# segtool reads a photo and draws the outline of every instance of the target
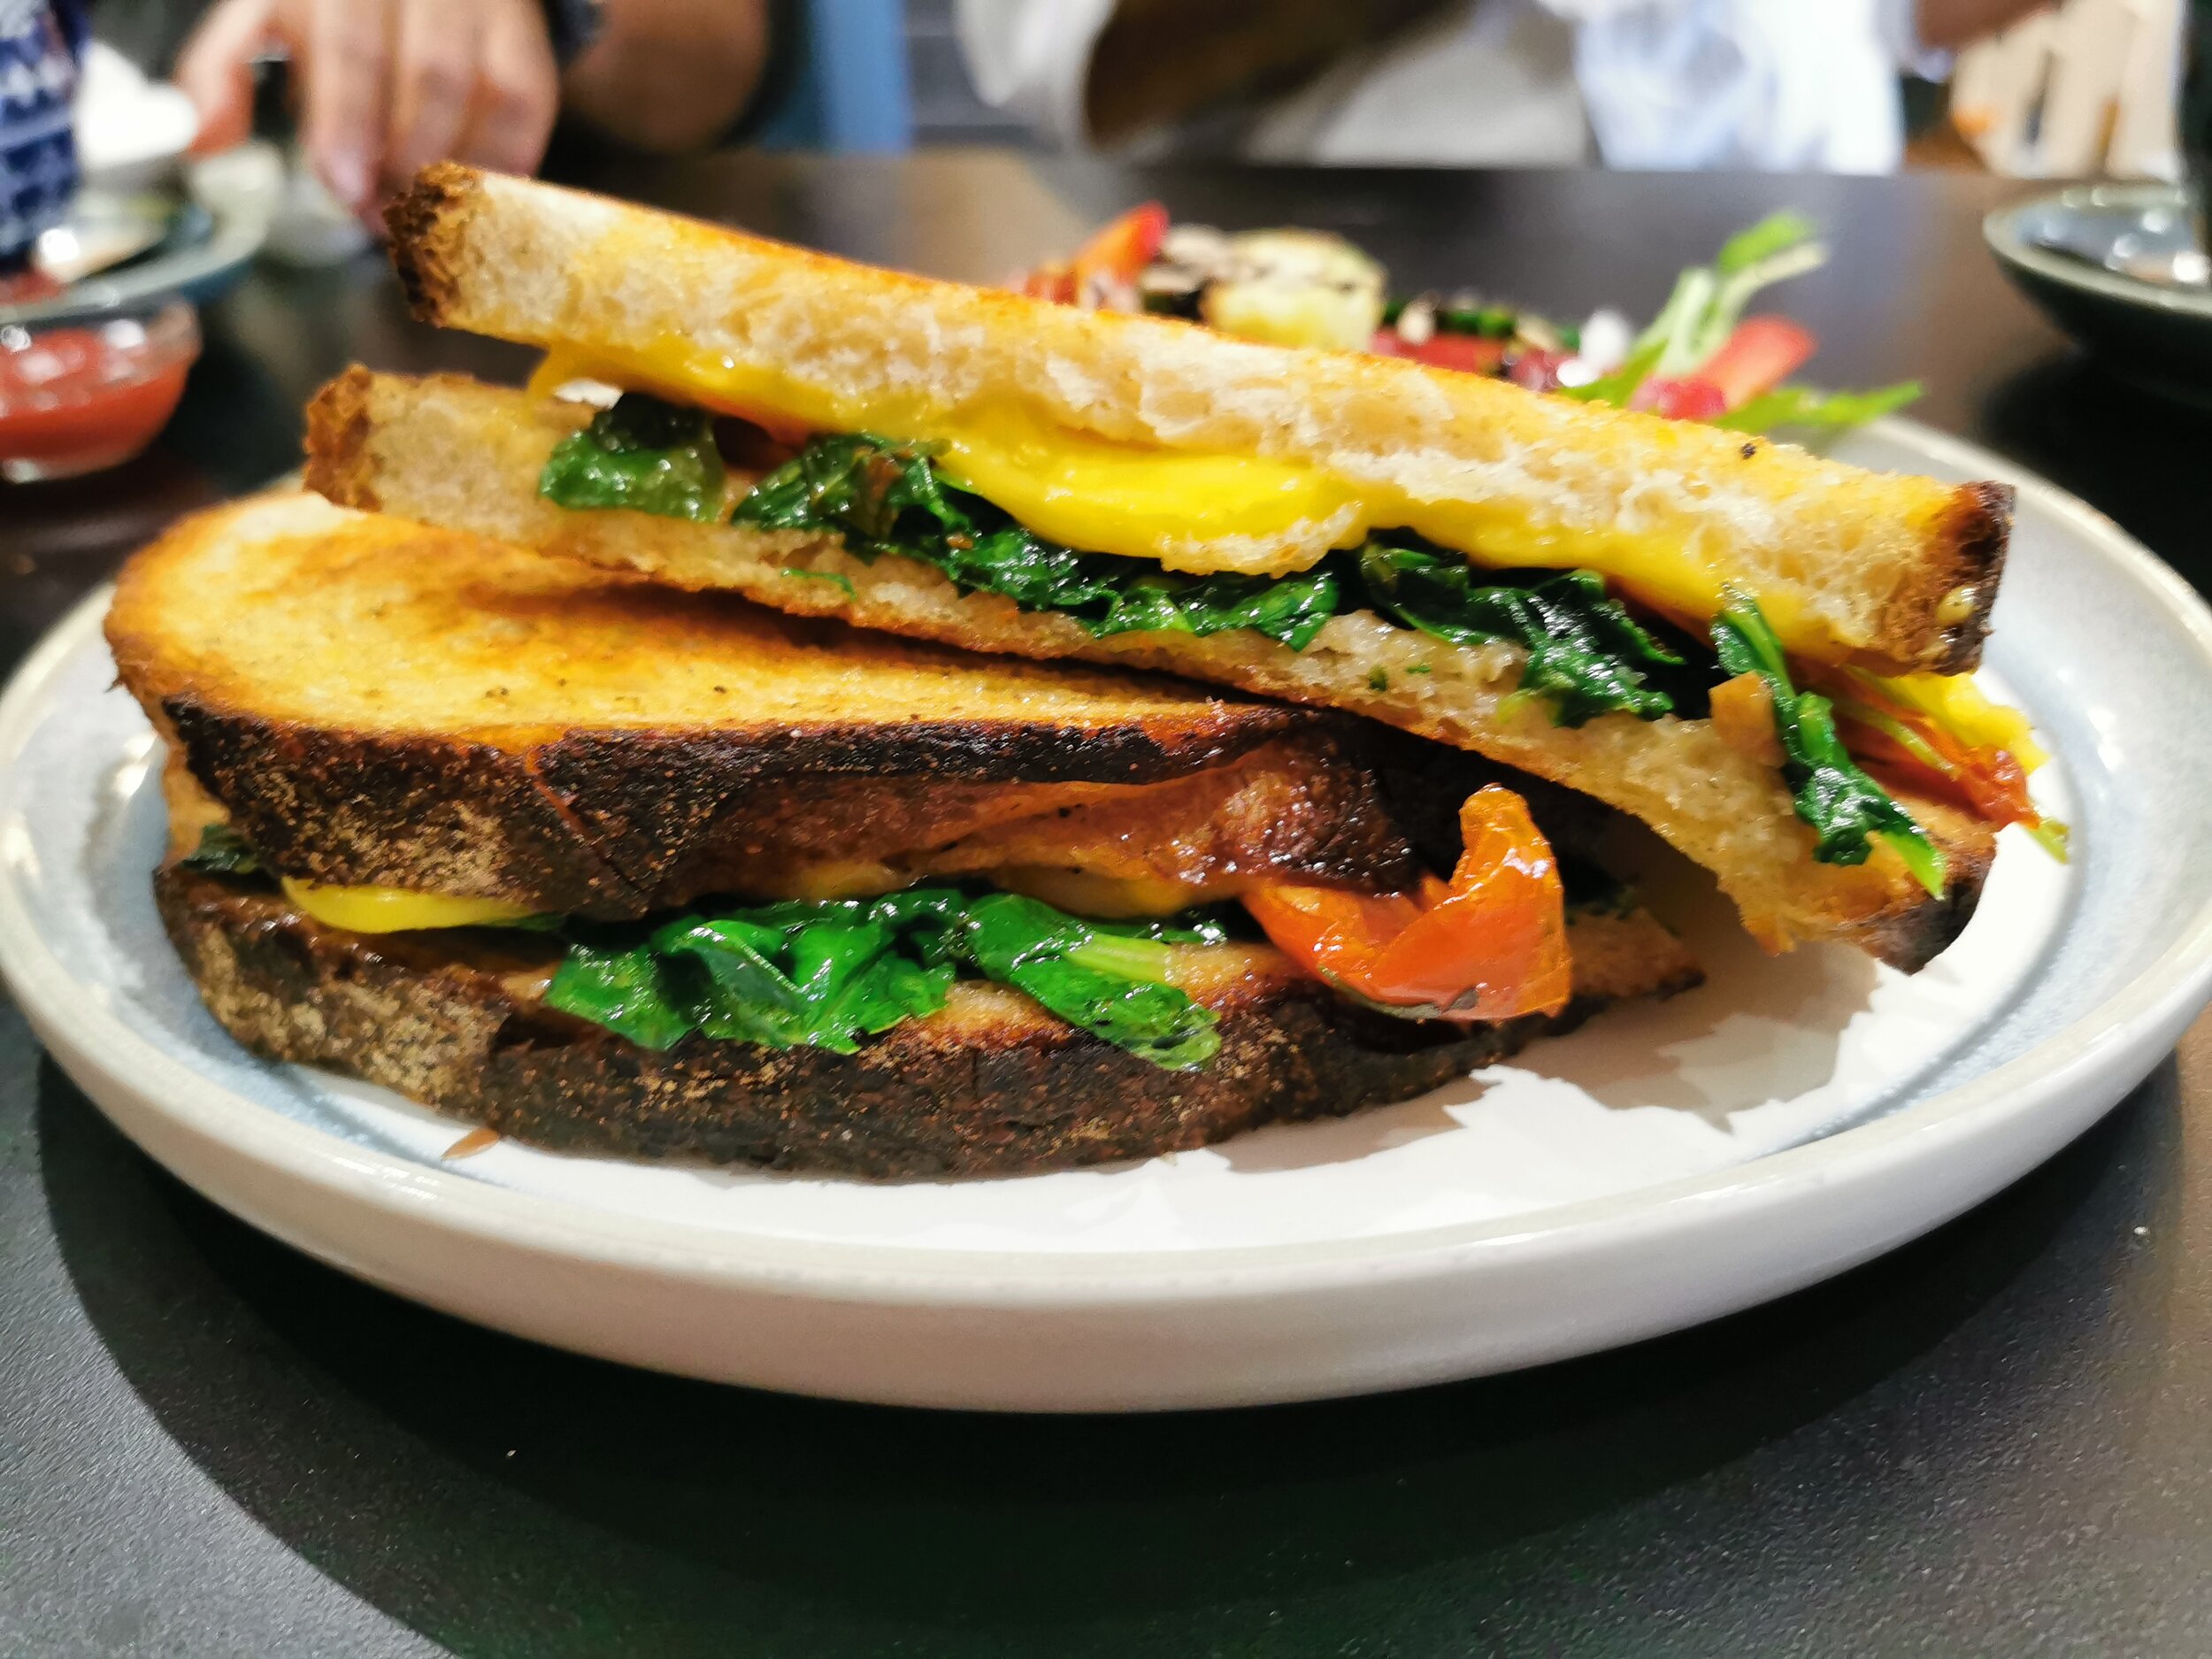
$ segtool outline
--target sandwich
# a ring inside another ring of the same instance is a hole
[[[1170,318],[1096,311],[869,268],[626,204],[444,164],[427,168],[390,212],[395,260],[422,319],[543,349],[546,362],[526,390],[350,372],[310,407],[308,483],[336,503],[456,528],[691,590],[734,593],[780,610],[996,654],[1156,669],[1294,703],[1364,716],[1580,793],[1640,819],[1714,874],[1763,943],[1842,940],[1909,972],[1939,952],[1970,918],[2003,826],[2052,838],[2026,788],[2038,754],[2025,720],[1974,683],[2009,528],[2005,488],[1873,474],[1759,437],[1531,392],[1494,379],[1365,354],[1256,344]]]
[[[1463,753],[1321,710],[1281,706],[1126,672],[973,654],[780,612],[300,495],[265,495],[187,519],[129,562],[105,625],[120,678],[165,739],[171,849],[155,879],[164,924],[215,1018],[261,1054],[352,1073],[491,1131],[554,1148],[885,1175],[1025,1172],[1194,1147],[1252,1126],[1408,1098],[1578,1022],[1610,1000],[1677,991],[1700,977],[1686,949],[1586,858],[1605,827],[1586,802]]]

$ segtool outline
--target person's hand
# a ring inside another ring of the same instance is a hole
[[[325,183],[352,211],[367,216],[429,161],[449,157],[506,172],[529,173],[542,157],[559,103],[558,73],[538,0],[218,0],[177,59],[176,80],[197,109],[202,127],[196,148],[205,154],[242,142],[250,127],[253,59],[279,44],[290,54],[303,150]]]

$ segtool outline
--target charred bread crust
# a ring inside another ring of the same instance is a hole
[[[164,698],[159,710],[194,778],[227,811],[234,826],[274,871],[317,883],[387,886],[503,899],[540,909],[606,918],[639,916],[652,906],[656,895],[626,875],[559,795],[534,775],[532,755],[431,735],[328,730],[238,712],[186,695]]]
[[[1970,672],[1978,666],[2003,569],[2011,527],[2016,493],[2009,485],[1983,480],[1960,486],[1945,507],[1933,538],[1933,552],[1921,577],[1897,597],[1899,617],[1936,618],[1939,630],[1930,641],[1922,671],[1944,675]]]
[[[1975,825],[1978,833],[1938,834],[1935,838],[1946,858],[1947,879],[1941,897],[1929,897],[1915,908],[1881,915],[1842,930],[1843,939],[1907,974],[1918,972],[1955,941],[1974,916],[1994,856],[1994,838],[1984,826]],[[1924,803],[1907,800],[1908,807],[1925,823],[1930,815]]]
[[[472,196],[481,187],[481,174],[453,162],[436,162],[421,168],[408,189],[388,205],[383,215],[389,235],[393,263],[414,316],[428,323],[442,324],[457,288],[455,244]]]
[[[832,727],[774,734],[575,733],[522,751],[429,735],[332,730],[242,714],[180,695],[163,700],[159,711],[190,772],[273,869],[302,879],[337,885],[380,885],[505,899],[536,910],[617,919],[687,902],[719,885],[714,874],[763,851],[761,810],[803,821],[813,782],[879,780],[887,809],[944,784],[1151,783],[1190,776],[1252,752],[1244,739],[1164,748],[1055,746],[1050,733],[1024,733],[1005,744],[972,730]],[[1346,762],[1326,733],[1310,731],[1284,744],[1307,749],[1302,810],[1279,826],[1267,851],[1277,866],[1302,879],[1373,888],[1406,885],[1417,873],[1372,775]]]
[[[511,1137],[561,1150],[817,1170],[871,1177],[1022,1174],[1195,1148],[1267,1123],[1336,1116],[1417,1095],[1586,1018],[1601,1002],[1580,997],[1563,1013],[1467,1029],[1390,1018],[1357,1008],[1309,979],[1263,975],[1240,980],[1213,998],[1224,1045],[1213,1064],[1196,1072],[1167,1072],[1048,1015],[1025,999],[991,990],[982,1010],[907,1022],[851,1055],[692,1040],[657,1054],[542,1007],[525,987],[547,962],[471,939],[366,938],[319,927],[267,893],[172,866],[155,876],[163,922],[211,1013],[240,1042],[269,1057],[343,1071]]]
[[[383,505],[374,488],[374,465],[369,442],[373,428],[373,390],[376,377],[357,363],[320,388],[306,405],[304,482],[306,486],[334,503],[367,511],[380,511]]]

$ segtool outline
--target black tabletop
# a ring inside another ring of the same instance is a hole
[[[462,1325],[358,1285],[258,1235],[180,1187],[111,1129],[0,1003],[0,1654],[910,1655],[2009,1654],[2212,1652],[2212,1034],[2206,1022],[2126,1104],[2038,1173],[1933,1236],[1821,1288],[1697,1331],[1540,1371],[1360,1402],[1149,1418],[1003,1418],[833,1405],[694,1384],[581,1360]],[[967,155],[876,163],[730,157],[594,181],[781,235],[944,274],[994,279],[1129,201],[1157,194],[1182,218],[1340,227],[1382,256],[1401,287],[1475,285],[1570,317],[1607,302],[1648,314],[1676,271],[1766,208],[1800,204],[1832,227],[1837,259],[1786,296],[1824,342],[1816,370],[1832,383],[1924,378],[1923,418],[2007,452],[2085,495],[2202,584],[2207,422],[2140,399],[2080,361],[2007,289],[1978,243],[1978,219],[2007,188],[1962,174],[1875,180],[1602,175],[1136,172]],[[371,258],[333,273],[258,273],[206,315],[208,349],[165,441],[128,470],[74,484],[0,491],[0,663],[167,518],[293,465],[302,400],[345,362],[513,375],[518,355],[406,322],[388,275]]]

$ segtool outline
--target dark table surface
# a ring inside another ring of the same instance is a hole
[[[2205,1654],[2212,1639],[2212,1022],[2101,1125],[2005,1194],[1890,1258],[1768,1308],[1631,1350],[1502,1379],[1340,1404],[1149,1418],[997,1419],[810,1402],[634,1373],[472,1329],[347,1280],[234,1223],[149,1164],[66,1082],[0,1000],[0,1654],[69,1654],[1374,1655],[1492,1653]],[[725,157],[596,182],[863,257],[992,280],[1141,195],[1232,227],[1299,221],[1345,230],[1386,259],[1402,288],[1472,283],[1570,317],[1603,303],[1648,314],[1677,270],[1767,208],[1797,204],[1832,227],[1835,263],[1788,290],[1787,307],[1821,333],[1820,377],[1839,384],[1924,378],[1923,419],[1988,444],[2081,493],[2203,586],[2212,569],[2199,528],[2212,424],[2144,401],[2085,365],[2006,288],[1978,242],[1979,215],[2016,188],[1962,174],[1891,180],[1120,171],[979,156],[832,162]],[[172,515],[249,488],[294,464],[302,399],[345,362],[514,375],[519,353],[413,326],[379,263],[327,273],[260,272],[207,313],[208,349],[165,441],[128,470],[72,484],[0,491],[0,664]]]

